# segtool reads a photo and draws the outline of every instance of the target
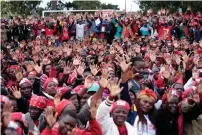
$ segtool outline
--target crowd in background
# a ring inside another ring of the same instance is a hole
[[[67,16],[63,15],[57,16],[51,15],[46,18],[29,16],[25,18],[21,16],[1,19],[1,74],[0,78],[1,86],[1,134],[10,135],[21,135],[25,134],[32,135],[202,135],[202,129],[202,30],[202,16],[200,12],[192,13],[190,6],[185,13],[180,12],[170,13],[168,9],[162,9],[155,13],[150,9],[145,14],[121,12],[121,13],[112,12],[104,15],[102,11],[93,13],[81,13],[71,14]]]

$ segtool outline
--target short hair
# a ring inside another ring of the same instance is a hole
[[[132,65],[136,65],[134,64],[139,61],[141,62],[144,62],[144,59],[143,58],[138,56],[139,57],[132,57],[131,59]]]

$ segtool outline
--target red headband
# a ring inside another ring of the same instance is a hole
[[[68,100],[64,99],[55,107],[55,111],[58,113],[58,117],[60,117],[64,109],[67,105],[72,104],[72,102]]]
[[[119,101],[114,102],[112,106],[111,113],[113,112],[115,108],[119,107],[123,107],[127,110],[129,111],[130,110],[130,106],[126,101],[122,100],[117,100]]]
[[[30,106],[32,106],[43,110],[47,105],[47,103],[46,100],[47,102],[46,98],[45,98],[41,96],[39,96],[33,95],[31,98],[30,102]]]

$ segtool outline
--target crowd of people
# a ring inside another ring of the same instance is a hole
[[[88,13],[81,13],[71,14],[67,16],[61,15],[56,18],[51,15],[44,18],[41,17],[35,18],[31,16],[25,17],[20,16],[1,19],[1,93],[0,98],[1,102],[1,135],[59,135],[202,135],[202,129],[202,16],[200,12],[192,13],[190,6],[185,13],[180,12],[170,13],[168,9],[161,9],[156,14],[150,9],[145,14],[133,13],[118,13],[114,12],[104,15],[101,11],[94,14]]]

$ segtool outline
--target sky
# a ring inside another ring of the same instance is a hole
[[[101,3],[108,3],[116,5],[118,5],[120,9],[121,10],[125,9],[125,0],[100,0]],[[135,0],[126,0],[126,8],[127,12],[130,11],[138,11],[139,10],[139,6],[134,2],[133,1]],[[45,7],[47,3],[48,2],[51,0],[41,0],[43,1],[40,6],[43,7]],[[62,0],[65,1],[71,1],[71,2],[74,0]]]

